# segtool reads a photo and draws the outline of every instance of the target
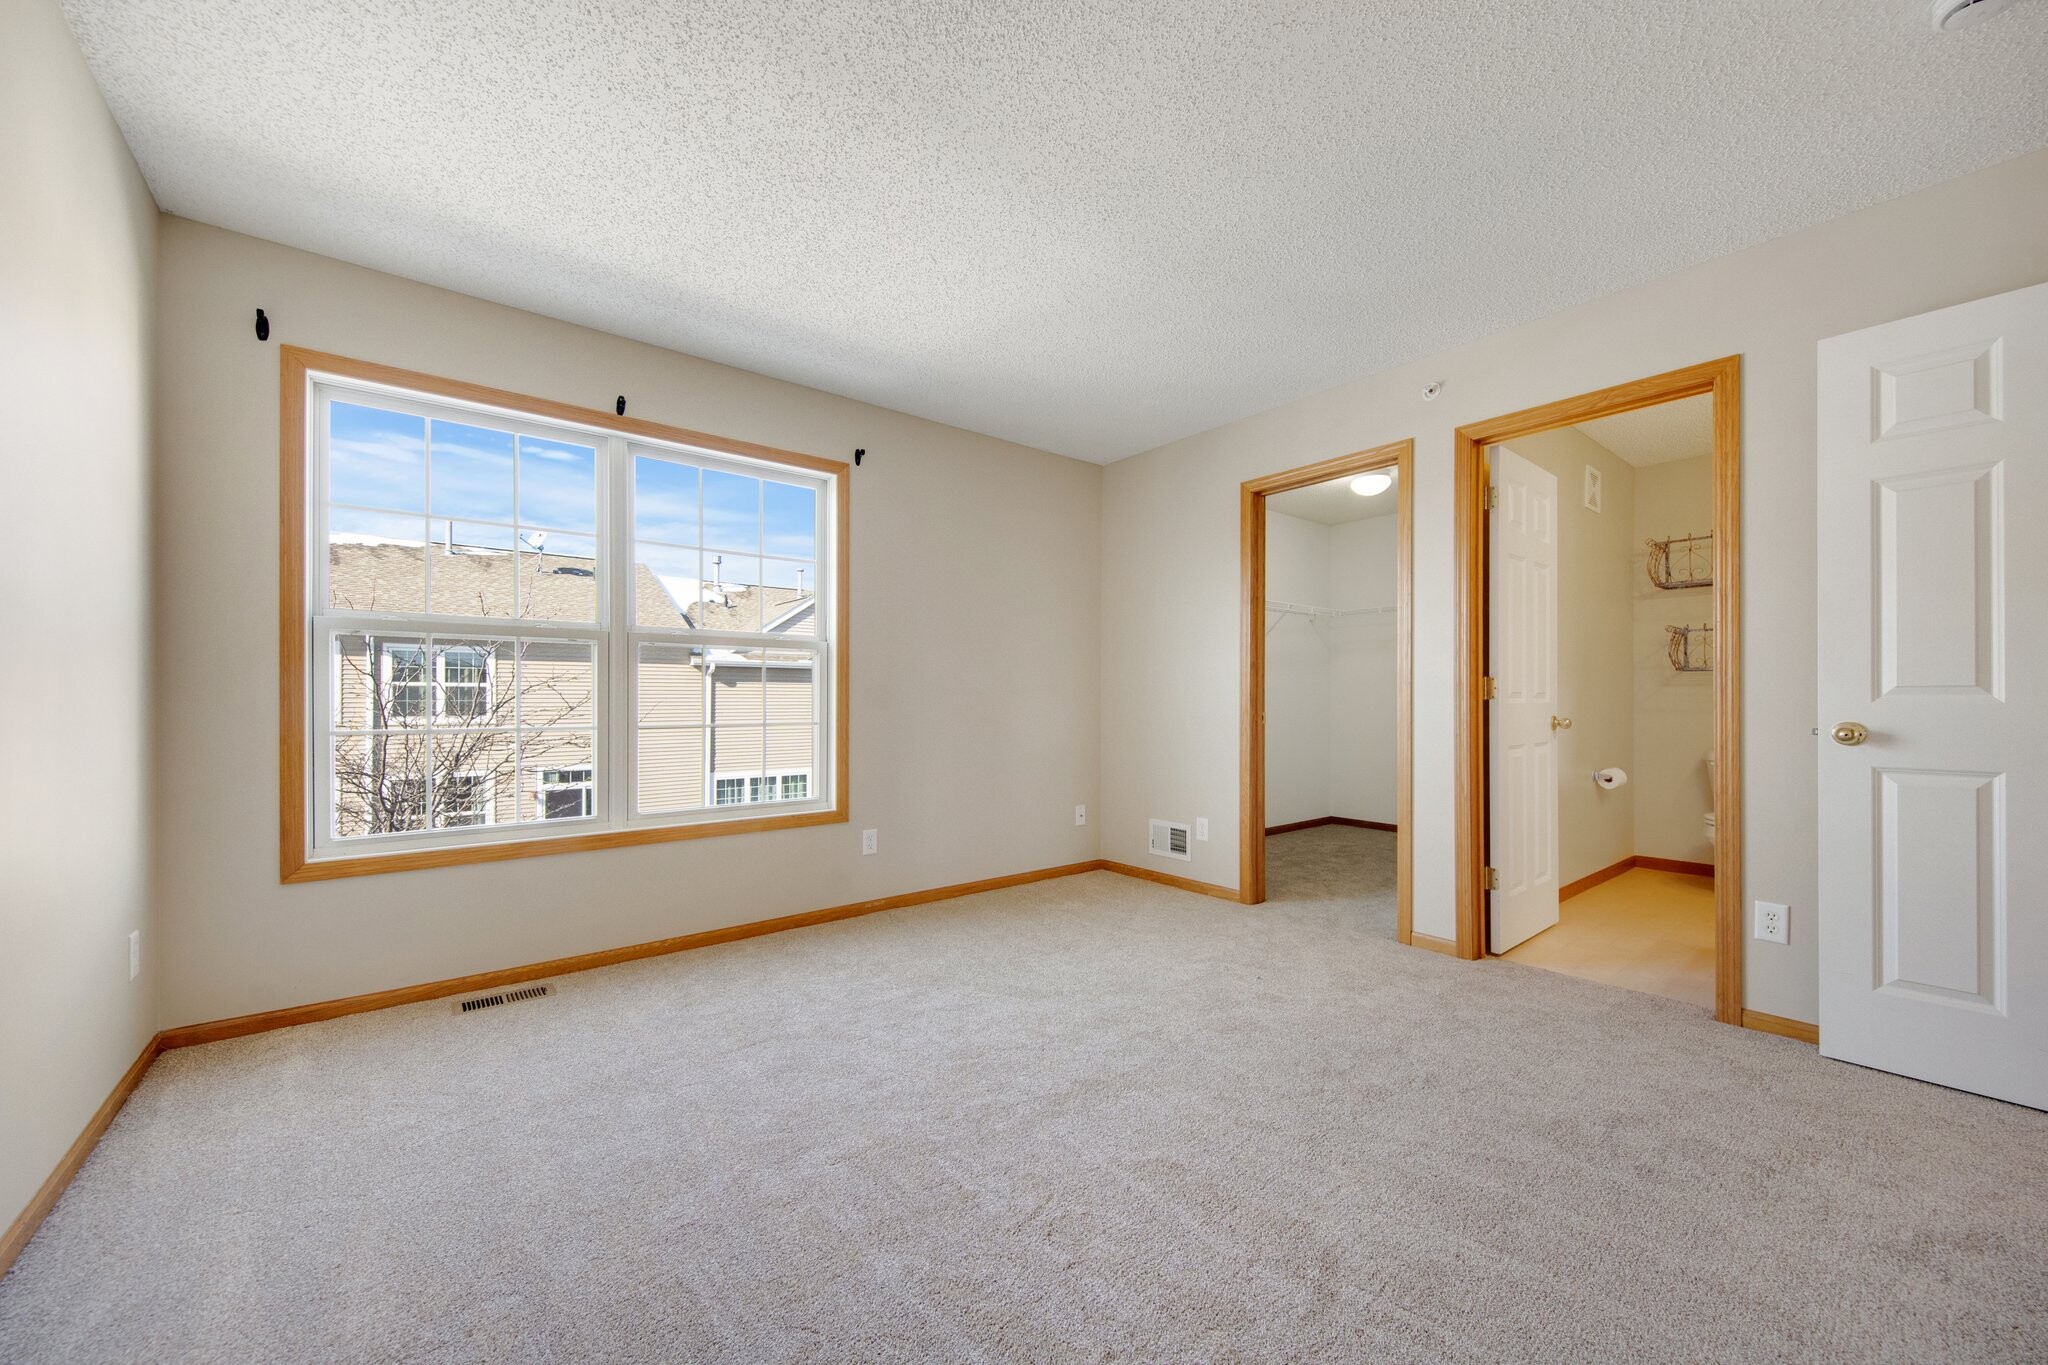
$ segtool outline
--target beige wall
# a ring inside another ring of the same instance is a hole
[[[457,975],[1098,856],[1096,823],[1075,827],[1072,807],[1097,804],[1101,470],[1091,466],[169,217],[160,226],[158,554],[161,656],[158,760],[163,930],[162,1024],[174,1025]],[[278,885],[275,846],[278,341],[597,407],[624,392],[636,416],[836,458],[869,452],[851,478],[851,824],[286,887]],[[272,343],[258,343],[249,326],[258,305],[275,321]],[[880,853],[859,855],[861,828],[880,830]],[[1113,597],[1120,620],[1140,604]]]
[[[1329,815],[1391,824],[1397,819],[1397,641],[1395,616],[1390,613],[1342,618],[1330,628],[1329,744],[1331,753]],[[1330,527],[1330,605],[1339,609],[1382,608],[1395,605],[1398,562],[1398,519],[1387,514]]]
[[[1390,823],[1396,819],[1396,691],[1395,618],[1390,614],[1267,621],[1267,801],[1268,827],[1331,816]],[[1268,599],[1341,610],[1394,605],[1398,522],[1389,515],[1333,526],[1268,510]]]
[[[5,745],[7,780],[0,784],[0,1226],[25,1205],[153,1034],[157,930],[148,893],[146,678],[152,636],[149,606],[148,332],[155,265],[155,207],[91,79],[54,0],[15,0],[0,11],[0,344],[0,403],[7,415],[0,479],[9,572],[0,576],[0,714],[11,718]],[[144,973],[130,981],[128,935],[143,931]]]
[[[1635,773],[1633,598],[1629,575],[1634,558],[1636,469],[1575,429],[1567,428],[1513,441],[1509,448],[1556,477],[1558,500],[1558,705],[1574,726],[1558,735],[1559,883],[1586,877],[1638,852],[1633,790],[1602,790],[1590,778],[1594,771],[1611,766]],[[1601,512],[1584,507],[1584,471],[1589,464],[1599,469],[1603,479]]]
[[[1744,355],[1744,393],[1746,896],[1791,904],[1790,944],[1747,943],[1745,996],[1750,1008],[1810,1021],[1816,1017],[1816,846],[1813,469],[1815,345],[1820,338],[2048,279],[2048,153],[2044,151],[1110,465],[1105,483],[1103,579],[1113,611],[1103,624],[1103,856],[1145,865],[1145,817],[1175,811],[1210,818],[1213,837],[1173,870],[1227,887],[1237,884],[1238,485],[1246,478],[1410,436],[1415,439],[1415,929],[1441,937],[1453,934],[1453,663],[1452,434],[1457,425],[1733,352]],[[1431,381],[1445,383],[1434,402],[1421,398]]]
[[[1632,785],[1637,854],[1662,858],[1711,863],[1714,850],[1703,835],[1702,818],[1713,807],[1705,760],[1713,744],[1713,674],[1676,672],[1669,663],[1666,626],[1711,624],[1715,588],[1658,589],[1648,579],[1643,541],[1711,531],[1713,523],[1713,463],[1711,455],[1643,467],[1637,472],[1633,548],[1630,577],[1633,611],[1635,765]]]
[[[1267,735],[1267,827],[1328,816],[1333,755],[1328,725],[1331,687],[1331,638],[1334,622],[1291,615],[1277,620],[1269,614],[1266,663]],[[1267,592],[1269,600],[1330,607],[1330,548],[1332,527],[1267,509]]]

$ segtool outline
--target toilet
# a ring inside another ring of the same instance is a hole
[[[1718,802],[1717,761],[1714,753],[1710,750],[1705,759],[1709,780],[1710,802]],[[1711,808],[1703,817],[1703,830],[1706,841],[1712,847],[1716,842],[1716,811]]]

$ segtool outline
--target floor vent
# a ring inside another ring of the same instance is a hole
[[[463,999],[456,1002],[456,1012],[463,1014],[553,994],[552,986],[545,984],[520,987],[487,995]]]

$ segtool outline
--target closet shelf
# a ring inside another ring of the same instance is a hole
[[[1645,544],[1649,552],[1645,568],[1651,583],[1659,589],[1672,590],[1713,586],[1714,579],[1713,534],[1706,534],[1647,540]]]

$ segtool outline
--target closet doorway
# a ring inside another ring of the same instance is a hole
[[[1393,839],[1395,937],[1412,943],[1412,441],[1405,440],[1245,482],[1241,494],[1242,665],[1241,697],[1240,901],[1261,904],[1268,897],[1268,835]],[[1284,746],[1285,753],[1327,765],[1313,773],[1291,772],[1285,791],[1269,784],[1269,742]],[[1268,668],[1275,658],[1329,670],[1320,677],[1275,687]],[[1276,579],[1271,566],[1277,552],[1283,565]],[[1275,537],[1271,516],[1286,517]],[[1380,810],[1391,788],[1392,810]]]

